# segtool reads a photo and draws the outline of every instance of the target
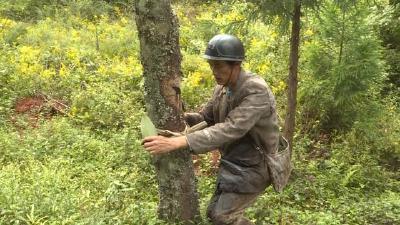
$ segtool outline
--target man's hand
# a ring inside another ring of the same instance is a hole
[[[157,155],[166,153],[180,149],[188,146],[185,136],[173,137],[170,138],[162,136],[149,136],[151,137],[146,137],[142,142],[142,143],[144,147],[149,153],[153,155]]]

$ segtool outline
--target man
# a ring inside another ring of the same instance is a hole
[[[249,220],[243,217],[244,210],[252,204],[271,182],[265,156],[267,154],[275,153],[278,149],[279,135],[279,130],[274,96],[264,80],[257,75],[246,72],[242,69],[241,64],[245,57],[245,53],[242,42],[237,38],[231,35],[222,34],[214,36],[209,42],[204,56],[208,61],[217,83],[212,98],[200,112],[186,114],[185,118],[190,126],[205,120],[209,126],[205,129],[179,137],[168,138],[160,136],[153,136],[144,139],[144,146],[147,151],[154,155],[187,148],[194,154],[204,153],[219,147],[221,154],[221,163],[217,179],[216,189],[207,210],[207,215],[214,225],[243,225],[254,224]]]

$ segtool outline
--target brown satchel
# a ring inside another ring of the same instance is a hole
[[[266,159],[270,175],[275,192],[281,192],[288,182],[290,175],[292,167],[291,166],[291,154],[288,141],[282,136],[280,135],[279,139],[279,143],[278,152],[270,154],[266,154]]]

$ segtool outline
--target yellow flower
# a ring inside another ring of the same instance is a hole
[[[77,114],[78,110],[76,106],[72,106],[70,111],[70,115],[73,116]]]
[[[102,64],[101,65],[100,64],[97,70],[97,71],[100,75],[104,75],[108,73],[108,68]]]
[[[44,78],[50,78],[54,76],[56,74],[54,70],[52,69],[46,69],[42,71],[41,70],[40,76]]]
[[[281,80],[279,81],[277,86],[273,86],[271,87],[273,92],[276,94],[279,94],[285,91],[287,86],[285,82]]]
[[[123,25],[124,25],[128,24],[128,20],[124,17],[122,17],[121,20],[120,20]]]
[[[115,14],[116,12],[116,16],[117,14],[120,18],[122,15],[120,8],[116,6],[113,7]]]
[[[19,61],[22,62],[31,63],[37,61],[38,57],[40,54],[40,50],[38,49],[34,49],[33,47],[29,46],[23,46],[19,48]]]
[[[277,32],[273,31],[270,32],[270,38],[271,36],[274,40],[278,35]]]
[[[311,29],[307,29],[304,33],[304,35],[309,36],[313,35],[314,33]]]
[[[15,21],[8,19],[4,18],[0,18],[0,31],[5,30],[3,31],[7,31],[7,29],[15,25],[16,23]]]
[[[27,74],[29,71],[29,65],[26,63],[19,63],[16,69],[17,69],[17,72],[18,70],[20,74]]]
[[[62,77],[65,77],[69,75],[69,71],[67,67],[62,63],[61,62],[61,67],[59,71],[59,75]]]
[[[71,36],[73,40],[79,40],[80,36],[80,33],[78,31],[74,30],[71,31]]]
[[[32,65],[26,62],[24,62],[16,64],[16,70],[18,74],[22,75],[29,76],[37,74],[39,74],[42,69],[42,66],[38,64],[32,64]]]
[[[114,74],[125,76],[130,76],[132,73],[133,72],[131,67],[129,67],[125,61],[119,61],[117,57],[113,59],[115,60],[114,64],[111,67],[111,72]]]
[[[269,63],[270,64],[267,60],[267,62],[261,63],[258,67],[257,69],[259,74],[267,74],[270,67]]]
[[[200,85],[203,80],[202,73],[201,73],[197,71],[194,72],[189,75],[190,79],[189,77],[189,85],[193,87],[196,87]]]
[[[80,63],[79,53],[77,49],[73,48],[69,48],[66,53],[66,55],[67,59],[76,65],[79,65]]]

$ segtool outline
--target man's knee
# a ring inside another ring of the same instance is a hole
[[[207,209],[207,216],[213,225],[250,225],[254,223],[244,218],[243,217],[244,210],[253,202],[258,194],[251,195],[247,195],[234,193],[221,193],[220,195],[214,196],[209,205]]]
[[[217,212],[213,211],[207,211],[207,216],[212,223],[214,225],[234,225],[238,224],[238,221],[240,221],[240,217],[235,215],[229,214],[221,214]]]
[[[210,222],[212,222],[213,225],[223,225],[223,219],[221,215],[222,214],[218,214],[215,209],[215,204],[210,204],[207,209],[206,214],[207,217]]]
[[[213,206],[212,208],[210,204],[207,209],[206,214],[207,218],[211,221],[213,217],[213,213],[214,209]]]

